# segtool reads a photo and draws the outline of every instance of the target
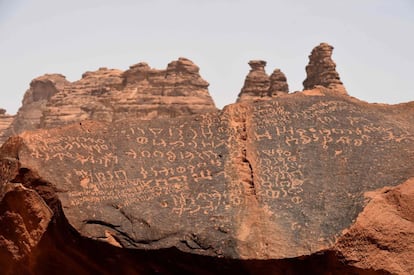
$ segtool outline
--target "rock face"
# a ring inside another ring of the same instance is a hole
[[[4,194],[2,194],[2,199],[0,203],[0,213],[2,213],[0,220],[2,225],[0,229],[0,264],[3,275],[13,272],[11,263],[20,261],[26,257],[30,256],[45,232],[51,220],[53,214],[45,202],[38,193],[33,190],[27,189],[21,185],[11,184],[2,185],[3,192],[6,186],[10,189]]]
[[[280,69],[275,69],[271,75],[270,77],[270,81],[269,94],[271,97],[277,96],[290,93],[289,92],[289,90],[286,77],[283,72],[282,73]]]
[[[40,118],[42,117],[42,113],[47,103],[52,97],[60,92],[64,87],[70,83],[63,75],[57,74],[47,74],[34,79],[30,84],[30,88],[25,93],[22,103],[22,106],[19,110],[10,127],[4,134],[8,136],[19,133],[26,130],[40,129]]]
[[[310,90],[318,86],[320,86],[334,90],[338,92],[346,94],[346,90],[341,81],[339,75],[336,70],[336,66],[335,62],[331,59],[333,48],[334,47],[326,43],[322,43],[314,48],[309,56],[309,62],[306,68],[307,78],[304,80],[303,85],[305,90]]]
[[[42,76],[33,80],[30,85],[30,89],[26,92],[22,106],[8,131],[4,132],[4,136],[10,136],[28,130],[43,128],[50,128],[69,124],[87,119],[110,122],[133,117],[145,120],[157,118],[167,118],[209,112],[217,110],[208,92],[208,83],[199,76],[199,68],[189,60],[184,58],[180,58],[168,64],[167,70],[157,70],[150,68],[146,63],[141,63],[131,66],[129,70],[124,72],[120,70],[103,68],[93,72],[87,72],[83,74],[81,79],[72,83],[66,80],[64,76],[56,74]]]
[[[414,267],[412,263],[414,247],[414,179],[413,177],[397,187],[386,187],[366,194],[370,201],[350,229],[347,230],[337,243],[337,247],[348,261],[355,261],[355,265],[361,268],[368,269],[373,268],[386,270],[393,274],[414,274]]]
[[[412,190],[414,173],[414,103],[389,106],[368,104],[330,90],[322,90],[317,93],[298,93],[266,101],[244,102],[228,106],[224,110],[184,117],[143,121],[132,118],[115,122],[82,122],[65,127],[24,133],[7,141],[0,150],[1,168],[0,182],[5,186],[21,183],[27,189],[36,191],[53,212],[53,218],[42,238],[29,256],[11,263],[10,272],[27,271],[56,272],[56,266],[45,263],[55,263],[67,273],[119,272],[132,274],[188,272],[220,273],[239,272],[283,274],[387,274],[393,272],[409,275],[414,269],[411,259],[414,253],[412,243],[414,223],[413,218]],[[132,69],[148,71],[144,63]],[[10,253],[9,247],[2,245],[2,253]],[[141,81],[139,77],[131,77],[129,81]]]
[[[14,116],[10,115],[7,114],[5,109],[1,109],[0,107],[0,144],[3,144],[8,137],[8,134],[6,133],[14,119]]]
[[[266,100],[271,98],[283,94],[289,93],[287,81],[285,76],[279,69],[275,69],[270,78],[265,71],[266,62],[262,60],[253,60],[249,62],[251,69],[245,80],[244,85],[241,91],[238,96],[237,102],[249,101],[254,100]]]

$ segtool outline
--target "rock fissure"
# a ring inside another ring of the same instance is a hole
[[[235,137],[234,150],[235,150],[233,159],[232,160],[239,171],[240,179],[242,185],[246,193],[250,195],[256,196],[256,189],[254,183],[254,174],[253,167],[249,159],[248,144],[250,142],[249,137],[247,121],[247,116],[250,110],[246,105],[241,104],[237,106],[229,106],[228,112],[229,112],[230,119],[232,122],[232,126],[235,130]]]

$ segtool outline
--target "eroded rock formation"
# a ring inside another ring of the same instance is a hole
[[[9,136],[7,132],[14,119],[14,116],[10,115],[7,114],[5,109],[1,109],[0,107],[0,147],[8,137]]]
[[[251,69],[246,78],[242,89],[238,96],[237,102],[249,101],[256,100],[266,100],[271,98],[282,94],[286,94],[289,92],[286,77],[279,69],[275,69],[270,77],[269,77],[265,71],[266,62],[262,60],[253,60],[249,62]]]
[[[81,79],[72,83],[66,80],[64,76],[58,74],[46,75],[34,79],[24,97],[22,106],[19,110],[9,130],[4,132],[4,136],[10,136],[28,130],[43,128],[50,128],[90,119],[109,122],[132,117],[144,120],[158,118],[169,118],[184,115],[209,112],[217,110],[208,91],[208,83],[199,76],[199,68],[189,59],[181,58],[168,64],[167,70],[158,70],[150,68],[147,64],[141,63],[131,66],[129,70],[124,72],[120,70],[103,68],[93,72],[87,72],[83,74]]]
[[[347,92],[340,79],[339,75],[336,70],[336,65],[332,58],[332,52],[334,48],[330,45],[326,43],[322,43],[314,48],[309,56],[309,62],[306,68],[307,78],[303,81],[304,90],[310,90],[318,86],[328,88],[337,92],[346,94]]]
[[[30,260],[37,269],[48,271],[43,262],[52,258],[73,272],[90,272],[97,269],[112,270],[121,263],[129,263],[130,273],[184,271],[198,268],[185,260],[200,261],[204,272],[227,273],[226,268],[247,272],[302,273],[382,274],[389,272],[410,273],[414,268],[402,258],[413,253],[411,244],[400,246],[403,251],[390,244],[412,239],[412,179],[414,175],[414,103],[391,106],[369,104],[325,89],[314,94],[298,93],[271,100],[241,103],[228,106],[222,111],[177,118],[146,121],[131,119],[115,122],[84,122],[61,128],[24,133],[9,140],[0,150],[3,173],[1,183],[21,183],[27,188],[38,192],[53,211],[56,222],[51,224]],[[46,253],[51,250],[45,243],[57,242],[71,252]],[[380,205],[389,210],[381,217],[370,219],[370,212]],[[389,185],[391,192],[381,191],[369,201],[363,194],[377,190]],[[391,224],[401,224],[401,228],[382,242],[383,235],[390,229]],[[382,259],[393,253],[399,254],[393,262],[397,267],[389,267]],[[220,271],[206,263],[214,261],[201,256],[210,256],[225,269]],[[369,246],[374,246],[378,261],[366,261],[372,256]],[[163,253],[177,261],[172,266],[168,259],[158,257]],[[102,258],[92,255],[96,251],[99,246],[99,255],[107,255]],[[108,261],[109,254],[120,260]],[[62,240],[57,232],[67,232]],[[142,256],[149,249],[157,252]],[[142,259],[150,260],[148,264],[141,263]],[[315,266],[318,261],[326,263]]]
[[[40,119],[42,117],[42,113],[48,101],[55,95],[62,91],[66,85],[70,84],[62,74],[47,74],[31,80],[30,87],[26,92],[23,99],[22,104],[18,112],[9,129],[4,134],[8,136],[19,133],[26,130],[32,130],[41,128]]]
[[[385,187],[382,189],[370,192],[365,195],[371,200],[359,215],[355,223],[347,230],[344,233],[337,243],[337,248],[347,261],[354,261],[356,266],[360,268],[367,269],[374,268],[388,271],[392,274],[414,274],[414,267],[411,260],[414,256],[414,178],[411,178],[402,184],[395,187]]]
[[[152,69],[145,63],[139,63],[124,71],[104,68],[83,74],[81,80],[71,83],[60,75],[46,75],[33,80],[9,133],[16,133],[26,129],[48,128],[21,133],[8,139],[0,149],[0,269],[3,274],[175,274],[179,273],[208,274],[414,274],[414,230],[414,102],[396,105],[369,104],[347,96],[331,58],[333,47],[323,43],[311,52],[304,92],[289,94],[285,75],[277,68],[269,78],[264,69],[266,61],[249,61],[251,68],[236,104],[226,106],[222,111],[216,110],[207,90],[208,84],[200,77],[198,67],[184,57],[171,62],[165,71]],[[0,127],[6,128],[13,117],[0,110]]]
[[[284,73],[279,69],[275,69],[271,75],[270,80],[269,95],[272,97],[280,95],[288,94],[289,90],[286,77]]]
[[[31,255],[46,231],[53,214],[43,199],[36,191],[25,188],[19,184],[6,184],[2,185],[2,191],[0,205],[0,221],[1,225],[0,230],[0,266],[3,274],[13,273],[13,263],[21,261]]]

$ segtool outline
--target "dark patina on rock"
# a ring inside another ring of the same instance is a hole
[[[2,182],[24,181],[22,174],[30,171],[49,186],[61,204],[60,210],[69,223],[81,236],[105,242],[117,247],[137,249],[157,249],[175,247],[185,252],[238,259],[278,259],[298,257],[332,249],[344,230],[351,226],[366,204],[364,193],[386,186],[395,186],[414,176],[414,128],[414,107],[412,103],[391,106],[368,104],[346,96],[319,90],[311,95],[300,93],[267,101],[235,104],[226,107],[223,111],[173,119],[148,121],[124,120],[114,123],[84,122],[61,128],[24,133],[10,140],[1,148],[2,168],[7,169],[7,160],[14,159],[19,168],[2,175]]]

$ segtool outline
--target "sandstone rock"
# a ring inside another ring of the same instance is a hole
[[[238,96],[237,102],[249,101],[256,100],[266,100],[271,98],[283,94],[289,93],[287,81],[285,76],[279,69],[275,69],[270,78],[265,71],[266,62],[261,60],[253,60],[249,62],[251,69],[249,73],[246,77],[244,85],[241,91]]]
[[[180,57],[178,60],[171,62],[166,70],[156,70],[151,68],[145,63],[140,63],[132,66],[125,72],[116,69],[100,68],[96,71],[84,73],[81,79],[72,83],[68,82],[63,75],[55,74],[42,76],[33,80],[23,99],[23,104],[9,129],[3,133],[5,137],[27,130],[32,130],[42,128],[52,128],[88,119],[111,122],[132,117],[146,120],[157,118],[167,118],[213,111],[217,110],[208,91],[208,83],[199,76],[199,68],[190,60]]]
[[[130,67],[130,69],[124,72],[117,70],[110,70],[103,68],[97,71],[84,74],[82,79],[66,87],[64,92],[52,98],[47,105],[42,118],[42,126],[48,128],[88,119],[110,122],[133,117],[145,120],[157,118],[169,118],[184,115],[208,112],[216,110],[213,101],[208,92],[208,83],[199,76],[199,68],[188,59],[181,58],[170,63],[166,70],[158,70],[150,68],[146,63],[139,63]]]
[[[294,273],[341,274],[383,274],[387,272],[411,273],[413,264],[403,258],[414,253],[412,244],[398,245],[390,242],[410,241],[412,233],[412,179],[414,175],[414,104],[386,105],[372,105],[328,90],[316,95],[297,93],[272,100],[234,104],[221,111],[176,118],[145,121],[131,119],[114,122],[84,122],[65,127],[24,133],[10,140],[0,149],[1,169],[8,172],[0,175],[1,183],[20,182],[35,191],[40,182],[47,183],[48,192],[40,194],[58,217],[64,217],[56,229],[45,232],[44,239],[63,247],[70,247],[71,252],[31,259],[38,268],[53,256],[64,268],[70,261],[73,269],[96,273],[98,267],[110,270],[124,261],[130,264],[130,273],[149,273],[161,270],[189,271],[196,258],[206,270],[216,271],[212,261],[227,269],[220,274],[236,270],[241,272],[270,270],[275,274]],[[398,232],[385,240],[387,232],[394,229],[394,223],[379,223],[383,217],[368,219],[364,213],[372,211],[371,203],[389,209],[379,211],[401,225]],[[398,254],[383,253],[378,259],[386,260],[368,262],[373,256],[366,243],[378,244],[377,248]],[[389,185],[391,192],[381,191],[379,202],[367,202],[364,193],[377,190]],[[50,255],[47,243],[38,243],[36,255]],[[172,268],[171,260],[156,258],[163,251],[177,261]],[[59,238],[58,231],[66,232],[72,228],[69,238]],[[384,233],[373,233],[372,223]],[[393,261],[395,256],[397,268],[385,264]],[[109,255],[119,255],[112,263],[108,259]],[[150,264],[141,263],[143,253]],[[201,259],[193,254],[215,257]],[[148,249],[158,251],[154,254],[145,254]],[[94,253],[107,256],[97,258]],[[363,236],[374,236],[367,240]],[[391,188],[403,183],[402,187]]]
[[[352,263],[359,268],[383,270],[390,272],[392,274],[414,274],[414,266],[411,261],[414,257],[414,178],[411,178],[402,184],[395,187],[386,187],[366,194],[370,201],[359,215],[355,223],[346,231],[337,243],[337,248],[347,261]]]
[[[6,188],[10,189],[1,196],[0,209],[0,266],[3,274],[13,274],[14,265],[26,257],[30,256],[33,252],[32,250],[36,247],[46,230],[52,217],[52,212],[38,193],[33,190],[25,188],[21,185],[7,183],[2,185],[3,193]]]
[[[122,71],[114,69],[101,68],[93,72],[87,72],[83,74],[81,79],[67,85],[58,93],[48,101],[42,112],[39,128],[49,128],[56,127],[88,119],[94,119],[100,121],[112,121],[113,117],[113,105],[117,100],[111,98],[115,95],[113,91],[122,84]],[[117,93],[118,98],[123,96]]]
[[[244,85],[239,94],[237,101],[239,102],[259,98],[269,98],[269,93],[268,93],[270,85],[270,81],[269,77],[265,71],[266,61],[258,60],[253,60],[249,62],[251,69],[245,80]]]
[[[10,115],[7,114],[5,109],[1,109],[0,107],[0,145],[4,143],[9,136],[8,132],[9,132],[10,125],[11,125],[14,119],[14,116]]]
[[[286,77],[283,72],[282,73],[280,69],[275,69],[271,75],[270,78],[270,82],[269,95],[272,97],[289,93],[289,90]]]
[[[314,48],[309,56],[309,62],[306,68],[307,78],[303,81],[304,90],[310,90],[314,88],[319,85],[320,86],[334,90],[340,93],[347,94],[346,90],[341,81],[339,75],[336,70],[336,66],[335,62],[331,59],[333,48],[334,47],[326,43],[322,43]]]
[[[30,87],[26,92],[23,99],[22,105],[10,126],[3,134],[7,137],[19,133],[26,130],[32,130],[40,128],[40,122],[44,108],[49,100],[60,91],[69,83],[63,75],[57,74],[46,74],[37,78],[36,78],[30,83]]]

